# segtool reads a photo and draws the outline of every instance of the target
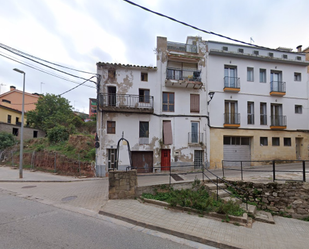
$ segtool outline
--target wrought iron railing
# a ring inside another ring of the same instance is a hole
[[[99,95],[99,102],[100,108],[108,107],[113,108],[129,108],[144,109],[153,110],[154,106],[154,100],[153,96],[147,95],[135,95],[125,94],[127,95],[121,94],[112,94],[104,93]]]
[[[234,77],[225,76],[224,79],[224,88],[236,88],[240,89],[240,78]]]
[[[170,50],[178,51],[182,52],[197,53],[197,46],[195,45],[181,43],[171,42],[167,42],[167,49]]]
[[[224,124],[240,124],[240,113],[224,113]]]
[[[247,123],[250,124],[254,124],[254,114],[247,114]]]
[[[197,81],[201,82],[201,76],[200,78],[201,71],[195,70],[186,70],[174,68],[167,68],[166,78],[169,80],[169,79],[174,80],[180,80]]]
[[[189,132],[188,135],[188,143],[191,144],[197,144],[204,143],[204,135],[203,133],[193,132]]]
[[[270,115],[271,125],[272,126],[286,126],[286,116],[282,115],[272,115],[271,117]]]
[[[281,81],[271,81],[270,91],[273,92],[280,92],[285,93],[286,91],[286,83]]]
[[[267,125],[267,115],[265,114],[260,114],[260,125]]]

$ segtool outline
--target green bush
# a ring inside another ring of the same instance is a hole
[[[69,139],[69,133],[66,127],[65,127],[61,125],[56,125],[56,126],[48,130],[47,133],[48,140],[50,143],[54,143],[66,141]]]
[[[16,140],[14,136],[12,134],[5,132],[0,132],[0,150],[6,149],[7,148],[15,144],[16,144]]]

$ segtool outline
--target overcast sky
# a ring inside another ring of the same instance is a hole
[[[216,36],[205,34],[145,11],[120,0],[0,0],[0,43],[54,63],[81,70],[96,73],[96,62],[126,63],[145,66],[156,66],[154,50],[156,46],[156,36],[163,36],[172,41],[185,43],[187,36],[200,36],[205,40],[212,40],[230,42]],[[283,47],[292,48],[295,52],[297,46],[302,44],[304,49],[309,46],[309,34],[308,30],[309,18],[308,12],[309,6],[309,0],[138,0],[134,2],[203,29],[248,42],[253,38],[255,44],[272,48]],[[31,92],[60,94],[77,85],[71,82],[51,76],[6,58],[2,55],[14,58],[22,62],[33,65],[41,69],[79,83],[84,81],[48,69],[10,53],[0,48],[0,79],[1,93],[8,91],[11,84],[22,90],[22,75],[11,69],[17,68],[26,72],[26,91]],[[88,113],[89,98],[96,97],[96,89],[82,86],[62,96],[67,98],[75,109]],[[66,69],[62,70],[88,79],[91,74],[82,74]],[[95,83],[86,83],[93,88]]]

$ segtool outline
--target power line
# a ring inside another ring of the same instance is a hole
[[[51,73],[41,69],[34,66],[20,61],[15,58],[14,58],[2,53],[0,53],[0,56],[2,56],[6,58],[21,64],[31,68],[47,74],[61,79],[64,80],[77,84],[79,84],[79,82],[73,81],[67,78],[62,77],[58,75]],[[91,88],[96,88],[95,86],[85,85],[83,85],[88,87]]]
[[[95,74],[95,73],[84,71],[72,68],[55,63],[38,57],[32,55],[19,50],[11,47],[2,43],[0,43],[0,47],[1,47],[8,50],[15,51],[18,53],[25,55],[29,57],[34,58],[38,60],[40,60],[47,63],[60,67],[75,71],[88,74]]]
[[[24,58],[32,61],[48,68],[52,69],[61,73],[63,73],[73,77],[85,80],[87,79],[79,76],[77,76],[72,74],[61,70],[47,65],[30,58],[29,58],[26,56],[19,54],[18,53],[11,50],[7,48],[3,47],[0,44],[0,47],[14,54]],[[95,84],[97,83],[95,82],[94,82]]]
[[[251,46],[264,49],[273,50],[275,50],[267,47],[266,47],[253,44],[236,39],[230,37],[217,33],[210,31],[205,30],[189,24],[185,22],[178,20],[174,18],[158,12],[151,10],[150,9],[140,5],[128,0],[122,0],[132,5],[140,8],[146,11],[157,15],[168,19],[175,22],[179,23],[183,25],[207,34],[213,35],[230,40],[235,42],[240,43]],[[301,52],[304,53],[309,53],[309,52]],[[278,49],[276,50],[280,51],[282,50]]]
[[[95,78],[93,77],[98,77],[96,76],[92,76],[92,77],[83,82],[76,86],[66,91],[61,94],[59,94],[59,96],[63,95],[71,91],[84,84],[86,82],[91,80],[89,79]]]

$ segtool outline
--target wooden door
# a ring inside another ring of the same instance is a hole
[[[136,168],[138,173],[152,173],[153,171],[153,152],[151,151],[132,151],[131,157],[132,155],[132,161],[133,167],[135,170]]]
[[[162,149],[161,152],[161,170],[164,171],[170,171],[170,149]]]

